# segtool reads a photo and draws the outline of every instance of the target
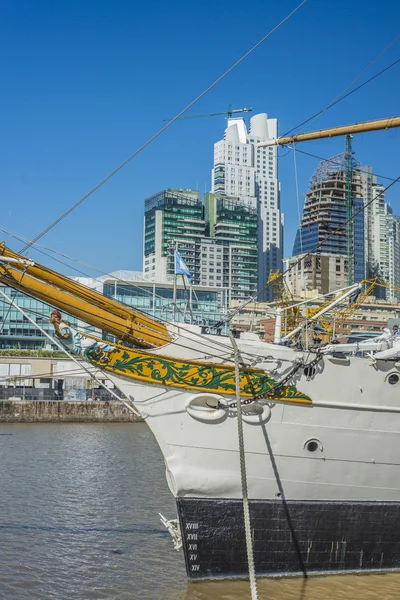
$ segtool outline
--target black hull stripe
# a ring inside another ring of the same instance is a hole
[[[250,511],[255,564],[257,575],[287,575],[332,572],[386,570],[400,570],[400,502],[341,502],[254,500],[250,502]],[[177,502],[187,573],[190,578],[233,577],[242,577],[248,574],[244,532],[242,500],[177,498]]]

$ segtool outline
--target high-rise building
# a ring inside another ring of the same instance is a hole
[[[204,196],[204,206],[200,200],[198,192],[174,190],[168,189],[145,200],[144,256],[143,260],[144,276],[151,281],[171,281],[174,274],[173,252],[176,246],[184,260],[192,276],[194,285],[229,288],[228,300],[246,300],[257,292],[257,233],[258,221],[256,208],[233,197],[221,196],[210,193]]]
[[[168,189],[145,199],[144,229],[143,273],[149,280],[166,281],[171,279],[174,274],[173,244],[178,241],[180,254],[186,263],[192,275],[194,284],[200,284],[200,274],[198,256],[200,250],[199,243],[205,235],[205,222],[203,216],[204,209],[198,192],[190,190],[183,190]]]
[[[400,286],[400,228],[399,217],[394,216],[392,209],[385,201],[384,187],[377,182],[377,177],[373,175],[371,167],[366,167],[362,173],[362,181],[365,206],[364,216],[365,224],[365,240],[366,272],[368,278],[380,277],[389,283],[392,289],[377,288],[377,296],[384,299],[400,298],[400,294],[392,288]]]
[[[321,162],[311,179],[304,206],[301,223],[296,235],[292,254],[296,256],[309,252],[314,252],[341,255],[346,258],[344,262],[346,269],[351,268],[353,273],[351,279],[355,282],[361,281],[365,278],[364,225],[362,189],[362,183],[360,173],[360,163],[353,158],[352,165],[352,213],[353,217],[351,242],[352,248],[352,264],[348,267],[347,262],[347,228],[346,224],[348,217],[346,202],[346,154],[342,153],[330,159]]]
[[[228,289],[229,301],[237,300],[241,301],[246,300],[257,292],[257,241],[258,221],[256,208],[242,202],[237,198],[216,195],[208,192],[204,197],[205,216],[207,232],[210,236],[208,244],[204,243],[201,254],[201,285],[211,285],[215,280],[213,275],[222,273],[222,285]],[[210,256],[216,255],[219,259],[214,266],[210,261]],[[204,261],[208,260],[208,264]]]
[[[214,145],[214,166],[212,170],[212,193],[219,195],[236,197],[245,205],[257,210],[258,222],[258,289],[263,291],[271,269],[281,268],[283,252],[283,216],[280,209],[280,187],[278,176],[277,148],[273,146],[268,148],[258,148],[256,144],[277,137],[277,119],[269,119],[265,113],[253,116],[250,120],[250,127],[248,132],[244,118],[229,119],[223,138]],[[269,299],[270,289],[260,294],[259,300]]]

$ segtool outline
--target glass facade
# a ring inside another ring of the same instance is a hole
[[[230,300],[245,300],[257,292],[258,262],[257,242],[258,238],[258,218],[256,209],[245,204],[236,198],[223,197],[208,193],[205,197],[205,212],[207,225],[216,245],[223,246],[223,286],[229,288]]]
[[[354,218],[353,223],[353,243],[354,265],[354,282],[357,283],[365,279],[365,273],[366,269],[365,260],[365,221],[363,209],[364,205],[363,198],[357,198],[353,200],[353,214]]]
[[[132,284],[109,280],[104,283],[103,291],[105,295],[162,320],[173,321],[173,287],[168,285],[146,284]],[[220,320],[222,315],[226,313],[227,306],[226,291],[218,289],[213,290],[187,289],[177,287],[177,309],[175,315],[175,321],[200,323],[206,325],[210,325]]]
[[[15,308],[1,301],[0,306],[0,349],[7,349],[15,348],[36,350],[48,347],[53,350],[57,349],[44,334]],[[1,286],[2,291],[19,306],[41,327],[48,333],[53,336],[54,330],[49,321],[49,315],[55,308],[12,288]],[[71,322],[76,324],[76,318],[66,315],[64,316]]]
[[[347,255],[347,240],[346,223],[347,219],[346,196],[346,170],[345,165],[346,155],[342,154],[321,163],[310,181],[310,188],[307,193],[300,227],[297,232],[293,248],[293,255],[297,256],[305,253],[312,252]],[[352,201],[352,210],[354,218],[352,225],[353,271],[353,278],[356,283],[365,278],[365,247],[364,224],[363,203],[360,171],[358,162],[353,159],[351,182],[353,200]]]
[[[173,286],[144,283],[136,284],[124,283],[114,279],[103,282],[103,294],[150,315],[165,321],[173,321]],[[181,285],[177,290],[177,308],[174,319],[179,322],[191,322],[207,325],[211,325],[220,320],[227,309],[227,297],[226,290],[220,289],[208,290],[202,289],[186,290]],[[0,305],[0,349],[22,349],[37,350],[46,348],[54,350],[58,349],[36,326],[28,321],[17,309],[3,302]],[[41,327],[53,337],[54,330],[49,321],[49,315],[56,308],[20,292],[7,287],[1,286],[2,290],[13,300]],[[63,313],[63,317],[83,331],[95,334],[95,330],[81,322],[77,325],[77,319]]]
[[[195,284],[199,283],[199,271],[196,267],[196,253],[195,242],[205,235],[204,209],[198,192],[168,189],[146,199],[145,204],[144,251],[145,262],[150,255],[155,254],[158,260],[166,257],[166,275],[174,276],[173,242],[178,242],[180,253],[192,274]],[[147,264],[144,271],[149,271]]]

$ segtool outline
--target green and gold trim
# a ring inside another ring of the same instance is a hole
[[[154,355],[145,351],[127,348],[119,346],[108,352],[96,347],[89,348],[85,353],[85,357],[93,364],[112,373],[149,384],[161,385],[175,388],[233,396],[235,392],[235,367],[212,363],[204,363],[193,360],[181,360],[170,357]],[[302,393],[294,386],[285,386],[273,392],[268,393],[279,383],[264,372],[249,368],[242,368],[240,372],[240,392],[242,397],[265,396],[268,400],[310,404],[310,397]]]

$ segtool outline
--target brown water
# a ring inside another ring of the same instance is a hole
[[[234,600],[250,598],[248,582],[242,581],[215,581],[187,583],[182,554],[174,551],[169,535],[159,522],[158,511],[170,518],[175,517],[175,505],[165,481],[162,458],[154,439],[144,424],[46,424],[0,425],[0,598],[10,600],[70,600],[103,599],[128,600],[142,598],[146,600]],[[400,573],[362,575],[258,580],[259,598],[269,600],[400,600]]]

